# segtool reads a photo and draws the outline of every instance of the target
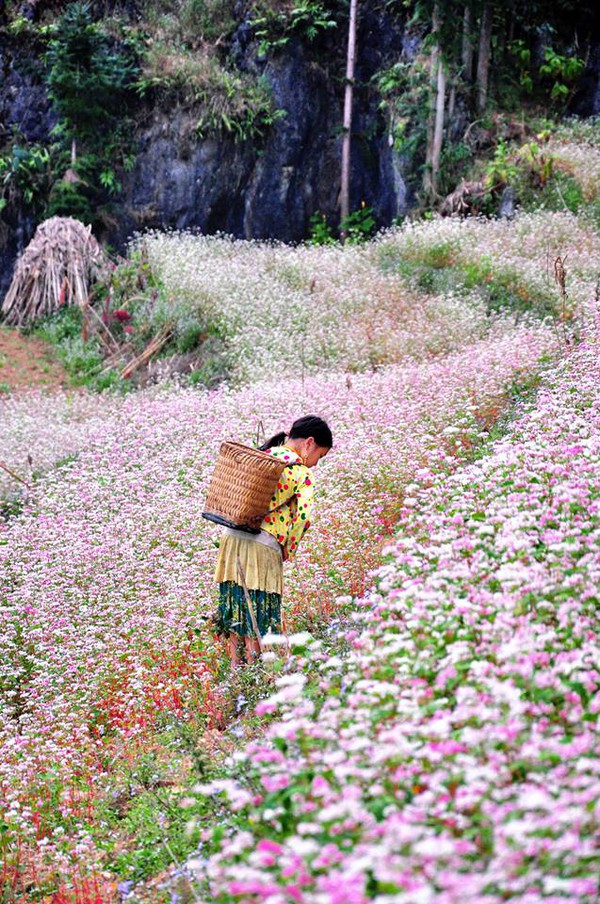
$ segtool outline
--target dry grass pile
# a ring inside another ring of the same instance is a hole
[[[40,318],[52,314],[64,305],[78,305],[84,309],[89,303],[90,286],[102,273],[105,266],[105,256],[99,244],[91,233],[91,227],[87,227],[77,220],[66,217],[53,217],[41,224],[17,263],[13,279],[3,302],[2,311],[6,325],[21,327],[28,325]]]

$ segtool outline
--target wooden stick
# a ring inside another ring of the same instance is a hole
[[[263,645],[256,618],[250,598],[248,589],[242,564],[239,555],[237,561],[238,576],[241,582],[249,612],[254,632],[258,642],[260,652],[263,653]]]
[[[0,462],[0,468],[2,469],[15,479],[24,485],[29,489],[32,489],[31,485],[28,483],[21,477],[5,464],[2,462]]]
[[[108,336],[113,345],[113,350],[119,351],[120,347],[118,342],[112,333],[108,326],[102,319],[93,306],[89,305],[88,309],[95,317],[98,323]],[[110,347],[102,337],[100,337],[104,343],[106,347]]]
[[[121,378],[128,378],[137,369],[142,366],[155,354],[159,351],[171,335],[171,327],[166,327],[151,341],[141,354],[127,365],[121,373]]]
[[[264,425],[262,419],[259,419],[257,426],[256,433],[256,439],[255,444],[258,449],[261,443],[261,434],[262,432],[263,443],[265,440],[265,434]]]

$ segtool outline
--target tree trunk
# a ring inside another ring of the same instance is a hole
[[[445,78],[441,50],[439,42],[440,19],[439,4],[435,2],[432,17],[432,35],[433,41],[430,60],[430,87],[429,112],[427,124],[426,147],[426,158],[423,182],[425,193],[430,199],[435,198],[437,191],[437,179],[443,134],[443,115],[445,96]],[[443,91],[440,98],[440,87]]]
[[[456,96],[457,94],[456,83],[452,81],[449,88],[448,95],[447,113],[446,118],[448,123],[451,124],[454,116],[456,105]]]
[[[432,155],[432,175],[431,184],[433,196],[437,196],[442,147],[443,141],[446,83],[446,76],[444,62],[440,53],[438,64],[437,77],[436,109],[433,142]]]
[[[464,9],[461,55],[462,71],[463,78],[468,82],[472,82],[473,70],[473,54],[472,31],[472,13],[470,5],[466,5]]]
[[[346,76],[344,103],[341,172],[340,205],[341,239],[345,241],[347,233],[344,227],[350,212],[350,164],[351,142],[352,108],[354,80],[355,67],[357,10],[358,0],[351,0],[348,39]]]
[[[491,53],[491,42],[493,19],[493,2],[486,2],[481,18],[476,81],[476,106],[477,112],[481,114],[487,105],[489,73]]]

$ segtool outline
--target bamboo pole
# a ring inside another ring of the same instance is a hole
[[[249,594],[243,567],[239,555],[237,558],[237,564],[238,576],[240,580],[246,602],[248,607],[254,633],[258,642],[259,648],[261,655],[264,651],[262,641],[256,618]]]
[[[9,467],[4,463],[0,461],[0,468],[3,470],[16,480],[23,484],[28,489],[32,489],[31,485],[28,483],[21,477]]]
[[[348,36],[347,62],[344,101],[342,150],[340,198],[340,221],[342,226],[341,235],[342,241],[346,240],[347,234],[344,225],[350,213],[350,164],[352,112],[355,67],[356,43],[357,0],[350,0],[350,16]]]

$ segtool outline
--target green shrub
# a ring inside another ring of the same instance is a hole
[[[223,66],[214,55],[197,52],[183,45],[173,46],[163,41],[155,41],[146,55],[142,74],[137,82],[137,91],[142,97],[151,93],[158,102],[171,107],[175,103],[180,104],[197,118],[193,134],[198,139],[221,132],[228,133],[242,141],[263,136],[271,126],[285,116],[285,111],[276,108],[270,84],[265,78],[231,70]]]
[[[466,168],[472,159],[472,152],[468,145],[462,141],[454,143],[446,142],[442,148],[440,170],[440,180],[438,190],[439,194],[443,197],[453,191],[460,179],[464,174]]]
[[[508,311],[518,315],[530,312],[540,317],[553,316],[556,312],[556,302],[552,292],[544,293],[536,288],[527,285],[513,270],[495,270],[489,260],[483,258],[478,261],[470,261],[461,264],[458,269],[462,276],[462,285],[464,290],[476,292],[485,302],[489,312]]]
[[[328,245],[335,244],[336,240],[333,233],[333,229],[328,223],[325,214],[317,210],[311,217],[309,223],[309,234],[308,243],[314,245]]]
[[[235,0],[144,0],[144,26],[150,32],[153,41],[158,40],[174,46],[185,45],[195,49],[204,42],[223,42],[233,31],[236,25],[235,12]]]
[[[564,109],[572,92],[575,83],[579,76],[585,68],[585,60],[574,56],[560,54],[551,47],[545,47],[543,61],[539,69],[540,77],[552,86],[550,92],[550,99],[559,110]]]
[[[72,306],[62,309],[54,315],[40,322],[34,329],[35,334],[52,344],[73,385],[84,386],[95,391],[113,388],[125,391],[129,385],[121,380],[116,370],[103,371],[105,365],[102,347],[94,335],[85,342],[82,337],[83,319],[80,308]]]
[[[233,369],[227,329],[218,319],[210,320],[210,301],[197,294],[192,299],[174,298],[167,290],[151,266],[142,244],[130,259],[122,259],[114,266],[106,280],[95,285],[93,302],[96,315],[88,321],[89,338],[83,342],[83,318],[81,310],[75,306],[61,309],[57,314],[40,323],[35,329],[36,333],[54,346],[60,359],[75,385],[84,385],[93,390],[116,389],[123,392],[136,387],[139,374],[127,379],[120,376],[126,362],[140,354],[161,331],[168,329],[170,336],[152,359],[156,360],[194,353],[189,365],[194,368],[187,378],[191,383],[213,387],[229,377]],[[112,366],[105,361],[106,348],[98,336],[103,330],[111,332],[103,335],[121,348],[123,354],[115,356]]]
[[[21,197],[26,205],[37,210],[42,209],[51,183],[51,159],[49,149],[42,145],[29,143],[19,140],[19,135],[15,135],[15,142],[6,153],[0,156],[0,211],[17,196]]]
[[[327,9],[327,5],[319,0],[295,0],[291,6],[283,9],[267,0],[255,0],[253,7],[252,24],[259,42],[259,53],[264,54],[276,52],[285,47],[292,37],[297,37],[308,42],[312,42],[325,32],[336,27],[337,23],[331,12]]]
[[[69,5],[57,23],[47,51],[46,60],[49,69],[47,83],[50,98],[63,130],[70,136],[96,143],[99,132],[104,132],[112,122],[121,118],[123,106],[126,102],[137,73],[137,64],[132,46],[126,41],[116,45],[105,32],[101,23],[93,21],[90,4],[77,2]]]
[[[487,164],[485,170],[485,181],[490,192],[502,190],[506,185],[514,183],[518,173],[518,167],[514,155],[512,147],[504,140],[500,140],[495,149],[494,154]]]
[[[231,352],[227,345],[213,338],[209,338],[202,349],[202,355],[198,364],[187,379],[190,385],[214,388],[223,382],[230,381],[235,370]]]
[[[70,340],[68,344],[64,344],[58,348],[59,357],[70,375],[75,385],[93,385],[103,366],[103,358],[99,346],[94,342],[85,342],[80,338]]]
[[[201,325],[198,321],[190,321],[188,325],[181,328],[177,340],[177,351],[182,354],[189,352],[201,345],[206,338],[206,334]]]
[[[32,208],[38,220],[55,215],[69,215],[91,223],[102,220],[106,196],[121,191],[119,171],[131,168],[133,162],[132,131],[127,112],[135,97],[133,83],[138,71],[136,42],[126,30],[109,29],[105,23],[93,20],[91,3],[74,2],[67,5],[62,14],[48,25],[29,24],[27,30],[46,47],[40,74],[45,82],[56,120],[49,146],[26,144],[17,132],[0,158],[0,210],[15,198]]]
[[[230,34],[234,29],[236,24],[234,8],[234,0],[185,0],[178,17],[184,37],[193,42],[200,35],[204,41],[212,42],[217,41]]]
[[[386,69],[378,71],[373,78],[374,85],[381,95],[380,110],[387,115],[389,134],[398,153],[424,160],[425,154],[427,119],[429,104],[429,69],[421,58],[408,62],[398,62]]]
[[[361,207],[351,213],[341,221],[340,230],[345,235],[347,244],[359,244],[371,238],[376,228],[376,222],[373,208],[366,206],[363,201]]]
[[[513,270],[496,270],[489,259],[482,258],[477,261],[461,259],[456,248],[449,241],[422,247],[398,249],[387,245],[381,249],[379,263],[384,273],[394,272],[400,274],[411,289],[424,294],[441,296],[450,294],[473,295],[484,301],[489,313],[510,312],[518,317],[528,312],[540,317],[556,315],[556,300],[550,290],[546,293],[528,285]]]
[[[541,201],[546,209],[556,211],[567,210],[575,214],[579,213],[585,203],[582,190],[576,179],[568,173],[556,171],[546,185],[542,194],[534,199],[525,197],[520,200],[525,209],[538,207]]]
[[[493,156],[486,166],[485,175],[489,193],[485,206],[485,212],[492,215],[496,212],[501,193],[508,184],[514,189],[518,205],[523,211],[532,211],[542,207],[547,210],[580,213],[585,203],[583,191],[573,175],[565,170],[552,152],[540,141],[530,141],[519,147],[512,146],[500,141]]]
[[[82,326],[82,320],[80,308],[74,306],[64,307],[55,315],[43,321],[35,328],[35,332],[55,346],[77,339],[81,336]]]
[[[373,236],[376,226],[376,222],[373,208],[368,206],[363,202],[360,208],[350,213],[345,219],[341,221],[339,229],[341,234],[345,235],[345,241],[349,244],[360,244]],[[310,229],[308,243],[314,245],[331,245],[336,243],[333,227],[329,225],[324,214],[318,211],[310,217]]]

